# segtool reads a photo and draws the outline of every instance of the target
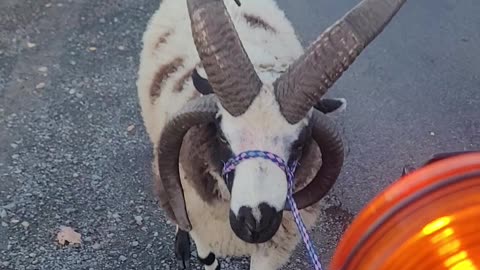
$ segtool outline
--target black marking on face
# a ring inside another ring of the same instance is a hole
[[[290,154],[288,160],[288,166],[291,166],[294,162],[299,160],[302,156],[304,148],[308,141],[311,136],[311,128],[308,126],[303,128],[298,137],[290,146],[289,152]]]
[[[215,151],[211,154],[213,155],[212,159],[217,161],[217,170],[221,173],[224,165],[228,160],[234,157],[234,154],[227,139],[226,138],[221,128],[222,117],[221,116],[216,119],[215,124],[216,131],[215,142]],[[227,174],[223,177],[226,185],[230,193],[232,192],[233,182],[235,175],[235,169]]]

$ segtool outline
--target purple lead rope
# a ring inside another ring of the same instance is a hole
[[[237,156],[229,160],[224,166],[223,171],[223,175],[228,173],[235,169],[235,168],[241,161],[254,158],[261,158],[269,160],[273,162],[279,166],[287,175],[288,187],[287,200],[290,205],[294,218],[295,223],[296,223],[310,258],[315,270],[322,270],[321,264],[312,244],[306,228],[300,214],[295,202],[293,199],[294,181],[294,173],[297,165],[296,161],[290,169],[287,164],[283,159],[276,155],[272,153],[263,151],[247,151],[241,153]]]

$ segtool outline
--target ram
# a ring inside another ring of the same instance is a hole
[[[401,7],[405,0],[364,0],[328,29],[307,48],[303,49],[291,24],[273,0],[245,0],[241,4],[232,0],[163,0],[149,21],[144,35],[137,84],[137,88],[143,121],[153,147],[152,172],[160,206],[168,218],[176,224],[175,253],[181,268],[190,268],[190,239],[194,240],[199,260],[208,269],[220,269],[218,258],[226,256],[251,256],[250,269],[275,270],[286,263],[300,239],[287,199],[288,185],[285,171],[267,159],[251,159],[240,162],[232,172],[224,174],[222,170],[225,163],[234,157],[249,150],[259,150],[273,153],[290,165],[298,162],[293,196],[307,229],[311,229],[320,214],[318,204],[331,188],[340,173],[344,157],[342,141],[328,113],[342,110],[346,105],[345,99],[321,99],[327,91],[370,42],[379,34]]]

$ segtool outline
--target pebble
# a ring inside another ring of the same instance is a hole
[[[13,143],[12,143],[9,145],[13,148],[17,148],[19,146],[17,144]]]
[[[92,245],[92,248],[95,250],[101,249],[99,248],[101,247],[99,243],[96,243]]]
[[[7,213],[5,209],[1,209],[3,210],[0,210],[0,218],[2,218],[2,219],[6,217],[7,217]]]
[[[24,220],[21,224],[25,229],[29,227],[30,226],[29,222],[25,221]]]
[[[33,48],[37,45],[35,43],[27,42],[27,47],[29,48]]]
[[[76,90],[74,89],[70,89],[69,92],[69,94],[75,94]]]
[[[32,257],[36,257],[36,254],[35,253],[31,253],[30,252],[29,257],[34,258]]]
[[[20,221],[21,220],[15,219],[11,219],[11,223],[14,224],[18,224]]]
[[[64,210],[67,212],[65,213],[70,214],[76,212],[76,209],[74,208],[68,208]]]
[[[2,207],[5,209],[9,210],[13,210],[16,206],[16,204],[14,203],[10,203]]]
[[[47,85],[43,82],[39,83],[38,83],[35,88],[38,89],[42,89]]]
[[[126,49],[125,48],[124,46],[118,46],[118,49],[122,51]]]
[[[142,225],[143,218],[140,216],[135,216],[134,218],[136,222],[138,225]]]
[[[97,50],[97,48],[95,47],[89,47],[89,51],[91,51],[92,52]]]
[[[8,227],[8,224],[6,222],[2,222],[1,225],[4,227]]]
[[[12,159],[18,159],[19,157],[19,155],[18,154],[14,154],[13,156],[12,154]]]
[[[122,254],[119,258],[119,260],[123,262],[127,260],[128,259],[124,256]]]
[[[40,68],[39,66],[38,71],[43,72],[47,72],[48,70],[48,68],[44,66],[41,67]]]
[[[132,243],[132,247],[133,246],[135,247],[139,245],[139,242],[137,241],[133,241]]]
[[[73,173],[73,177],[75,177],[75,178],[79,176],[79,174],[77,173]]]
[[[121,216],[117,213],[115,213],[111,216],[115,219],[119,219],[120,217]]]

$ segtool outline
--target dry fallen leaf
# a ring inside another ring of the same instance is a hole
[[[81,244],[81,234],[74,231],[71,227],[61,226],[59,231],[57,235],[57,241],[62,245],[77,244]]]

